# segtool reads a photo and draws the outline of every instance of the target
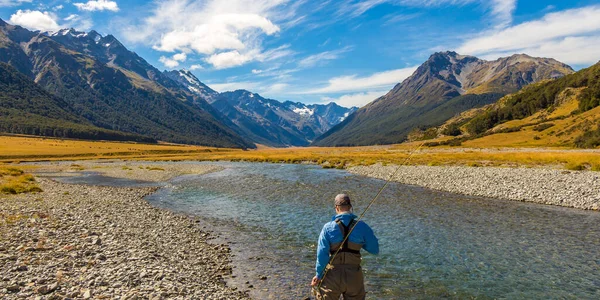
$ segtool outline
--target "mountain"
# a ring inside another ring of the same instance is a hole
[[[216,101],[220,94],[203,83],[195,76],[188,70],[173,70],[171,71],[164,71],[163,74],[169,78],[175,81],[188,90],[193,93],[197,95],[211,104]]]
[[[590,67],[555,80],[538,82],[529,86],[516,93],[504,97],[497,102],[480,108],[468,110],[449,120],[436,130],[442,137],[430,142],[431,145],[448,144],[464,144],[468,146],[478,146],[482,144],[501,147],[508,146],[575,146],[585,148],[592,148],[600,146],[600,62]],[[449,140],[448,136],[457,136]]]
[[[358,108],[349,108],[342,107],[332,102],[326,105],[316,104],[307,105],[302,103],[287,101],[282,103],[276,100],[263,98],[258,94],[243,90],[221,93],[216,92],[202,82],[190,72],[186,70],[163,71],[166,76],[177,82],[184,88],[209,102],[232,123],[227,125],[243,137],[254,143],[277,147],[290,146],[306,146],[314,139],[342,121]]]
[[[363,107],[326,133],[315,140],[313,144],[319,146],[340,146],[386,144],[399,143],[405,140],[409,132],[417,128],[424,128],[438,125],[464,110],[493,103],[504,95],[518,91],[524,86],[541,80],[557,78],[574,72],[569,66],[552,59],[531,57],[524,54],[519,54],[493,61],[482,60],[472,56],[459,55],[454,51],[435,53],[408,78],[394,87],[390,92]]]
[[[276,100],[263,98],[258,94],[243,90],[221,93],[213,106],[227,117],[242,130],[241,135],[257,143],[275,147],[290,146],[304,146],[309,145],[311,141],[328,130],[357,109],[355,108],[345,108],[333,103],[325,105],[317,104],[308,105],[287,101],[283,103]]]
[[[157,142],[148,137],[104,129],[92,125],[85,119],[68,110],[68,104],[63,100],[50,94],[26,76],[7,64],[0,62],[0,131],[10,133],[48,136],[53,137],[127,141],[150,142]]]
[[[254,147],[221,122],[223,116],[204,100],[185,89],[152,66],[136,54],[126,49],[117,39],[110,35],[104,37],[93,31],[86,33],[78,32],[72,29],[51,33],[32,32],[21,27],[0,22],[0,61],[8,63],[27,76],[49,93],[63,100],[72,112],[98,127],[141,135],[162,141],[223,147]]]

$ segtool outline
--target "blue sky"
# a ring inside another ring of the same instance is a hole
[[[577,69],[589,66],[600,60],[600,1],[578,0],[565,1],[467,0],[369,0],[360,1],[256,0],[172,0],[154,1],[120,0],[74,1],[54,0],[0,0],[0,19],[35,30],[54,31],[67,26],[86,31],[94,29],[104,35],[113,34],[126,46],[160,69],[189,69],[201,80],[218,91],[247,89],[270,98],[315,103],[334,101],[345,106],[361,106],[384,94],[396,84],[408,76],[435,51],[452,50],[490,60],[518,53],[555,58]]]

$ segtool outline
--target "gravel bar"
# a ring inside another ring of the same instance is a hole
[[[435,166],[401,166],[392,180],[400,183],[420,186],[432,189],[474,196],[479,196],[577,208],[589,210],[600,210],[600,172],[584,171],[571,171],[537,168],[509,168],[487,167]],[[380,164],[368,166],[357,166],[347,169],[352,173],[382,179],[388,179],[398,167],[393,165],[384,166]]]
[[[195,219],[153,207],[142,198],[154,192],[157,188],[125,188],[62,184],[48,179],[37,179],[44,192],[37,194],[6,196],[0,197],[0,299],[248,299],[247,291],[239,291],[225,284],[224,277],[231,274],[230,248],[226,245],[211,243],[212,233],[201,231]]]

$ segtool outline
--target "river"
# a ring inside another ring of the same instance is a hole
[[[453,194],[400,184],[390,184],[363,219],[374,229],[380,241],[381,253],[377,256],[363,254],[363,266],[369,299],[426,299],[437,298],[516,299],[600,299],[600,214],[596,212]],[[323,169],[318,166],[304,165],[248,163],[217,163],[226,168],[219,172],[198,176],[183,176],[171,181],[167,186],[146,199],[158,207],[201,217],[204,228],[217,232],[219,236],[216,242],[227,242],[232,247],[234,270],[228,282],[241,289],[249,289],[252,296],[261,299],[300,299],[309,297],[309,281],[313,277],[316,241],[323,224],[333,216],[333,199],[337,193],[347,192],[353,200],[355,213],[360,213],[385,181],[350,174],[342,170]]]
[[[574,209],[446,193],[413,186],[391,183],[363,218],[374,230],[380,241],[381,254],[377,256],[366,254],[362,257],[369,299],[593,299],[600,299],[600,213]],[[228,243],[232,251],[233,275],[227,278],[228,283],[250,293],[255,299],[304,299],[310,296],[308,283],[313,276],[316,241],[323,224],[332,219],[334,195],[344,192],[351,196],[356,214],[363,210],[385,181],[312,165],[248,163],[211,163],[223,166],[223,171],[202,175],[186,175],[158,185],[163,187],[156,193],[147,197],[147,201],[158,207],[200,217],[200,226],[217,234],[214,243]],[[79,176],[53,177],[66,183],[126,186],[144,186],[157,184],[139,181],[106,177],[94,172],[84,172]]]

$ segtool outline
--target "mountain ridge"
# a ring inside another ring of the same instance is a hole
[[[94,31],[83,33],[68,29],[51,34],[29,31],[21,27],[4,23],[0,28],[0,60],[14,66],[49,92],[67,101],[75,113],[89,120],[93,125],[108,129],[150,136],[156,139],[171,142],[223,147],[254,147],[219,120],[222,116],[204,100],[180,88],[178,84],[167,77],[136,54],[128,50],[112,35],[102,37]]]
[[[496,101],[503,95],[517,91],[527,84],[549,78],[554,78],[575,72],[570,67],[553,59],[541,58],[533,58],[527,55],[519,54],[493,61],[487,61],[471,56],[458,54],[452,51],[433,53],[410,77],[394,86],[387,94],[362,107],[350,117],[339,124],[313,142],[314,146],[350,146],[399,143],[405,140],[409,133],[416,128],[429,127],[442,123],[460,111],[448,109],[442,105],[451,100],[462,105],[466,109],[485,105]],[[427,114],[431,117],[423,117]]]

